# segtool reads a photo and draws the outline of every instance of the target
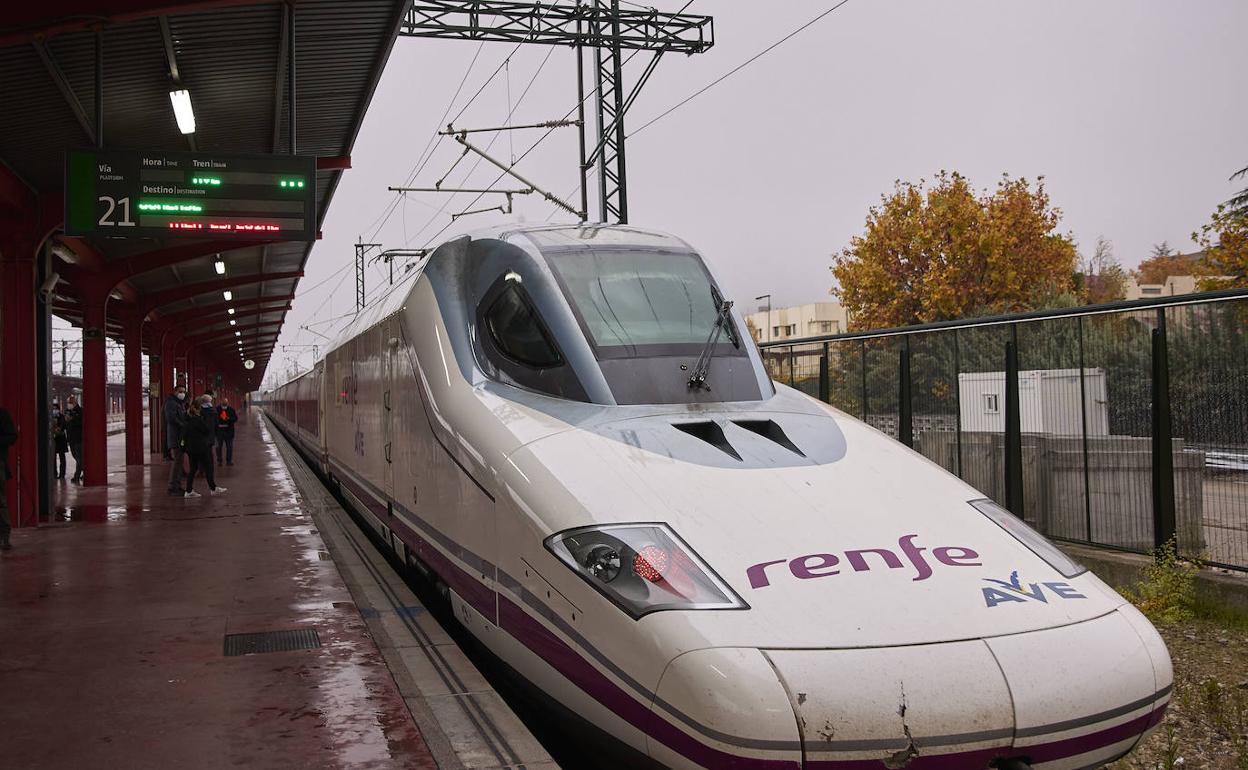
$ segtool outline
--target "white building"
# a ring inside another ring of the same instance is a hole
[[[1194,293],[1198,291],[1197,284],[1197,277],[1190,275],[1172,275],[1167,277],[1163,284],[1140,284],[1134,276],[1128,276],[1125,285],[1125,299],[1130,300],[1167,297]]]
[[[1081,435],[1084,429],[1079,409],[1082,394],[1086,394],[1086,428],[1088,436],[1106,436],[1109,432],[1106,379],[1104,369],[1086,368],[1081,388],[1079,369],[1062,369],[1018,371],[1020,419],[1022,432],[1058,435]],[[1000,372],[959,373],[959,399],[962,431],[1003,433],[1005,426],[1005,372]]]
[[[758,311],[745,316],[747,324],[756,341],[762,343],[814,337],[847,332],[849,320],[847,311],[837,302],[823,302],[791,307],[771,309],[770,316],[765,306]]]

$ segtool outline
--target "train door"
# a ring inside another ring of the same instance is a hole
[[[396,454],[394,443],[395,399],[397,395],[393,386],[396,363],[397,333],[395,318],[391,317],[382,323],[382,382],[383,398],[382,423],[383,453],[384,463],[383,467],[384,489],[388,500],[394,500],[394,465]]]

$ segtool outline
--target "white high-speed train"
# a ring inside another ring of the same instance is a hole
[[[1034,768],[1056,770],[1098,767],[1127,753],[1161,721],[1173,687],[1170,658],[1157,632],[1134,607],[1016,518],[922,456],[829,406],[770,380],[756,349],[699,253],[680,239],[628,226],[521,226],[487,231],[444,243],[356,321],[313,370],[262,397],[272,418],[342,490],[401,557],[447,586],[458,621],[512,669],[578,715],[662,766],[682,768]]]

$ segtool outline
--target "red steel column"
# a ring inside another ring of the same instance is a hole
[[[107,362],[105,339],[107,294],[102,295],[92,292],[84,292],[83,349],[83,390],[82,397],[83,419],[83,446],[84,486],[102,486],[107,484],[107,398],[106,394]]]
[[[125,319],[123,335],[124,347],[124,394],[126,437],[126,465],[144,465],[143,429],[142,362],[142,316],[135,313]]]
[[[37,424],[36,383],[37,370],[35,316],[35,244],[23,233],[5,228],[0,230],[0,370],[0,402],[10,413],[18,431],[18,439],[8,452],[9,467],[14,477],[0,490],[0,494],[6,494],[13,527],[36,526],[39,507],[37,463],[40,430]]]

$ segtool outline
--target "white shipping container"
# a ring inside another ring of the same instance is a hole
[[[1024,433],[1040,433],[1054,435],[1080,435],[1084,429],[1080,413],[1081,387],[1079,369],[1019,371],[1019,392],[1021,428]],[[981,372],[959,374],[960,419],[962,431],[1003,433],[1005,426],[1005,372]],[[1082,387],[1085,394],[1086,431],[1089,436],[1104,436],[1109,435],[1106,380],[1104,371],[1098,368],[1085,369]]]

